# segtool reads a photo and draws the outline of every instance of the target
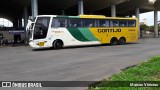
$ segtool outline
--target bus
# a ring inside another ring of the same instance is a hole
[[[52,47],[56,49],[60,49],[64,47],[72,46],[91,45],[105,44],[118,45],[118,44],[122,45],[126,43],[133,42],[137,42],[138,40],[138,22],[136,18],[128,18],[112,17],[108,17],[101,15],[87,15],[71,16],[51,15],[38,15],[34,20],[31,24],[31,25],[29,29],[30,34],[29,41],[29,45],[33,48],[41,48]]]

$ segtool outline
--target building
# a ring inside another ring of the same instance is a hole
[[[25,35],[24,30],[0,30],[0,38],[1,42],[6,41],[9,43],[7,44],[19,44],[24,43],[25,37]]]

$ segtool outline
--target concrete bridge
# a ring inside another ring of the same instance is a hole
[[[35,16],[43,14],[51,14],[66,15],[70,15],[89,14],[100,14],[108,16],[116,17],[117,16],[130,16],[135,15],[139,20],[139,14],[142,13],[150,11],[154,11],[154,29],[155,37],[158,37],[158,11],[160,11],[160,0],[155,0],[151,0],[152,2],[150,2],[147,0],[3,0],[1,1],[0,10],[0,17],[3,18],[9,19],[13,24],[14,27],[22,27],[22,17],[24,20],[24,27],[26,26],[28,19],[29,16],[35,17]],[[156,2],[153,3],[153,1],[154,1]]]

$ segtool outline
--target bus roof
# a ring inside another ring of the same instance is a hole
[[[86,15],[72,16],[58,15],[39,15],[36,17],[55,17],[68,18],[88,18],[101,19],[134,19],[134,20],[138,18],[126,17],[107,17],[103,15]]]

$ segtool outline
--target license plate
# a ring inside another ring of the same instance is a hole
[[[39,46],[44,46],[44,42],[39,42]]]

